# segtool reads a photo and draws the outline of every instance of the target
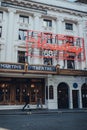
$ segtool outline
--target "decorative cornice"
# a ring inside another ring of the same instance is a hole
[[[18,0],[3,0],[3,2],[14,5],[15,6],[21,6],[27,8],[25,7],[34,9],[39,10],[43,10],[48,11],[46,10],[51,10],[59,12],[63,13],[61,12],[64,12],[69,13],[73,15],[77,15],[81,16],[85,15],[86,17],[87,13],[85,12],[80,11],[80,12],[77,10],[70,9],[56,6],[54,6],[46,4],[42,3],[44,4],[32,1]]]

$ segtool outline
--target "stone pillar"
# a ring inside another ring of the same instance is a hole
[[[72,109],[73,109],[73,105],[72,98],[72,89],[70,89],[69,93],[70,91],[69,96],[69,108]]]
[[[15,60],[12,58],[13,54],[13,49],[12,51],[13,47],[13,42],[14,34],[13,36],[14,32],[14,10],[12,9],[7,10],[9,11],[8,23],[8,27],[7,31],[8,29],[7,36],[7,41],[6,54],[6,61],[11,62]]]
[[[79,108],[82,108],[82,98],[81,93],[81,89],[79,89],[79,98],[78,96],[79,102]]]
[[[38,31],[36,32],[38,33],[40,29],[40,15],[36,14],[34,16],[34,31]],[[34,52],[33,53],[34,55],[33,60],[33,64],[41,64],[40,61],[40,57],[37,57],[41,54],[39,54],[40,52],[38,48],[34,48]]]
[[[81,21],[79,21],[78,24],[78,35],[83,38],[83,27],[84,23]],[[81,68],[79,69],[84,69],[86,65],[85,66],[85,62],[82,62],[81,64]],[[82,53],[81,55],[83,55]]]
[[[63,27],[62,29],[63,25],[63,18],[62,17],[58,17],[57,20],[57,28],[56,33],[59,34],[63,34]],[[63,52],[61,50],[59,53],[59,57],[58,64],[60,64],[60,68],[63,68],[64,64],[63,59],[61,57],[63,56]],[[59,43],[61,46],[62,42],[61,44],[62,41],[60,41]]]
[[[63,34],[63,18],[62,17],[58,17],[57,20],[57,28],[56,33],[59,34]]]
[[[79,21],[78,24],[78,35],[81,37],[83,37],[83,28],[82,21]]]
[[[40,29],[40,24],[41,26],[40,22],[40,18],[42,16],[36,13],[34,15],[34,30],[39,31]]]

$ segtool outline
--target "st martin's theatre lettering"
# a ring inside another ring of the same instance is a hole
[[[51,71],[55,72],[56,71],[56,67],[52,66],[39,66],[33,65],[29,65],[28,68],[28,70],[32,70],[41,71]]]
[[[18,64],[10,64],[6,63],[8,64],[4,63],[0,63],[0,69],[5,69],[18,70],[24,70],[24,65]]]

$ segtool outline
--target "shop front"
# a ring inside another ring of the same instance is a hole
[[[9,106],[15,108],[15,107],[20,109],[24,105],[25,97],[27,93],[30,93],[30,104],[31,108],[37,108],[38,99],[40,99],[41,103],[43,106],[43,108],[54,109],[66,109],[83,108],[87,108],[87,83],[84,82],[87,75],[87,71],[71,70],[72,69],[69,70],[59,69],[59,66],[32,65],[18,64],[4,63],[0,63],[0,109],[3,109],[3,106],[9,107]]]
[[[30,104],[37,104],[37,99],[40,98],[42,99],[42,103],[44,104],[45,96],[45,80],[42,78],[37,79],[35,78],[15,78],[17,77],[13,78],[9,77],[10,78],[3,77],[5,78],[0,78],[0,104],[3,105],[9,104],[10,105],[16,104],[16,105],[20,104],[24,104],[24,100],[27,93],[29,92],[30,94]]]
[[[48,74],[56,74],[56,67],[54,66],[48,66],[34,65],[20,64],[4,63],[0,63],[0,105],[23,105],[25,100],[25,97],[27,93],[30,93],[30,105],[37,105],[38,98],[39,99],[40,99],[42,104],[45,105],[45,96],[46,98],[45,90],[46,82]]]

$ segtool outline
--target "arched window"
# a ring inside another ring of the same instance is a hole
[[[53,99],[54,97],[53,90],[53,86],[51,84],[49,87],[49,99]]]

